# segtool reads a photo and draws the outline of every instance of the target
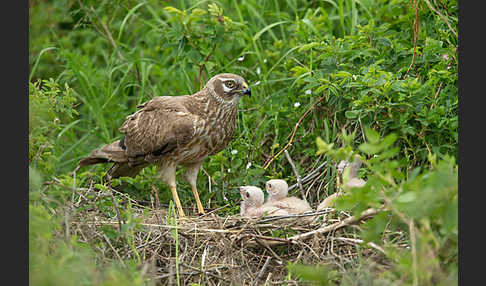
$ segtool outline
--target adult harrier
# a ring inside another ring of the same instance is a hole
[[[204,88],[192,95],[174,96],[162,96],[156,97],[138,106],[139,110],[128,117],[119,130],[125,134],[123,138],[92,152],[90,156],[79,161],[78,168],[82,166],[100,163],[113,162],[114,164],[108,171],[108,179],[124,176],[135,177],[144,167],[154,164],[158,166],[160,177],[170,188],[180,216],[184,217],[184,213],[179,200],[176,188],[176,169],[179,164],[186,167],[185,177],[190,185],[194,195],[199,213],[204,215],[204,210],[200,201],[196,185],[197,175],[204,159],[209,156],[216,154],[225,148],[231,140],[235,130],[238,105],[240,98],[244,95],[251,96],[251,91],[244,79],[238,75],[223,73],[212,77],[206,84]]]

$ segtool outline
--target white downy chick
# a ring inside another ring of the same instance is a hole
[[[353,163],[346,160],[341,161],[338,165],[337,169],[339,176],[342,176],[347,169],[348,173],[347,181],[343,184],[343,188],[348,189],[352,187],[361,187],[365,185],[366,181],[362,179],[358,178],[358,173],[361,166],[363,162],[355,155]],[[325,199],[317,206],[317,211],[319,211],[332,206],[336,198],[342,194],[340,192],[336,192]]]
[[[259,188],[255,186],[242,186],[237,188],[239,189],[242,199],[240,206],[240,215],[244,217],[261,217],[266,215],[270,216],[279,215],[287,215],[287,212],[276,207],[270,204],[264,205],[264,195],[263,191]]]
[[[269,196],[268,200],[266,204],[271,204],[278,208],[286,211],[290,214],[300,214],[309,211],[313,211],[309,204],[305,201],[296,197],[287,197],[288,193],[288,185],[285,180],[279,179],[273,179],[266,182],[266,191],[268,192]]]

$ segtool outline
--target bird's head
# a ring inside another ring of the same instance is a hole
[[[264,200],[264,196],[263,191],[259,188],[255,186],[239,186],[238,189],[241,195],[242,199],[248,203],[248,205],[259,207],[263,204]]]
[[[272,179],[268,181],[265,183],[266,190],[270,196],[270,199],[274,200],[286,197],[288,193],[288,185],[286,181],[281,179]]]
[[[353,178],[358,176],[358,173],[361,166],[363,162],[359,157],[360,156],[356,155],[350,160],[354,160],[351,162],[347,160],[340,161],[337,167],[337,169],[338,173],[342,176],[347,168],[348,170],[349,168],[349,176]]]
[[[341,160],[343,161],[340,161],[337,167],[337,170],[340,175],[342,175],[343,174],[345,169],[350,163],[350,162],[346,160]]]
[[[244,95],[251,96],[251,89],[242,77],[234,74],[228,73],[223,73],[215,76],[210,79],[206,84],[205,89],[209,89],[209,91],[214,98],[218,101],[222,103],[238,103],[239,99]]]

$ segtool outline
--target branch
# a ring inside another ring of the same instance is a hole
[[[434,12],[446,23],[450,30],[456,37],[457,38],[458,36],[454,29],[451,26],[449,22],[445,16],[443,15],[437,10],[432,6],[428,0],[424,0],[429,8]]]
[[[267,162],[263,168],[266,169],[274,160],[277,157],[282,153],[291,145],[297,130],[297,129],[300,125],[302,121],[310,112],[314,107],[316,105],[325,99],[325,95],[322,96],[322,97],[313,104],[312,105],[300,118],[296,124],[296,125],[291,135],[289,142],[274,156]]]
[[[297,170],[295,165],[292,160],[287,150],[284,151],[286,157],[290,164],[295,175],[296,175],[297,183],[301,192],[302,198],[306,201],[305,193],[301,180],[301,178]]]
[[[358,222],[369,217],[373,216],[381,211],[373,208],[369,208],[361,213],[359,217],[352,216],[341,221],[327,226],[322,227],[318,229],[304,233],[293,236],[287,239],[294,244],[298,244],[298,240],[304,240],[311,237],[316,234],[322,234],[334,231],[341,228],[345,227]],[[286,244],[285,242],[275,241],[270,241],[266,243],[270,246]],[[252,245],[257,243],[247,243]]]
[[[302,184],[305,184],[315,177],[316,175],[319,171],[323,167],[328,163],[326,162],[325,162],[320,165],[314,170],[303,178],[302,180]],[[290,191],[297,187],[298,185],[299,184],[294,184],[288,188],[288,191]]]

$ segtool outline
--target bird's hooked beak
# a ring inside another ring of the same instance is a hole
[[[242,94],[244,94],[250,96],[251,96],[251,90],[247,83],[245,82],[243,82],[243,89],[241,90]]]

